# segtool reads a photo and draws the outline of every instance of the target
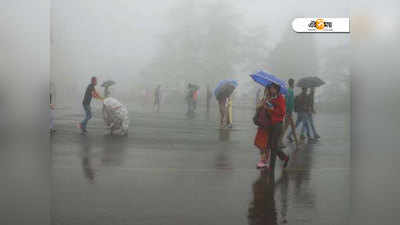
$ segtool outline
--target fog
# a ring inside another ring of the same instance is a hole
[[[400,157],[398,144],[400,123],[398,117],[400,110],[398,102],[400,92],[398,86],[400,79],[398,74],[399,68],[398,58],[399,54],[399,15],[398,10],[400,6],[399,1],[390,0],[381,5],[376,2],[353,1],[354,6],[363,4],[362,8],[354,7],[352,11],[353,20],[352,25],[353,29],[351,47],[352,45],[352,138],[352,210],[353,216],[350,224],[392,224],[400,218],[398,212],[400,207],[398,203],[400,199],[398,193],[400,184],[399,173],[400,167],[396,160]]]
[[[134,101],[143,96],[146,89],[151,92],[160,83],[167,99],[169,93],[183,93],[187,83],[191,82],[201,85],[201,97],[204,93],[207,84],[213,89],[219,80],[229,78],[237,79],[240,85],[235,94],[251,100],[259,86],[249,79],[249,74],[260,69],[268,71],[284,79],[313,75],[319,76],[328,82],[317,92],[319,101],[336,101],[344,102],[348,100],[349,69],[348,56],[349,34],[297,34],[292,31],[290,23],[293,18],[320,15],[336,17],[349,15],[346,2],[336,3],[334,7],[315,7],[311,4],[291,6],[295,1],[282,1],[278,4],[264,1],[187,1],[179,0],[157,1],[107,1],[103,0],[85,1],[72,0],[68,1],[56,0],[52,2],[51,15],[51,79],[55,86],[56,105],[80,105],[82,96],[91,76],[97,76],[100,82],[109,79],[116,81],[117,85],[113,86],[112,95],[126,101]],[[333,93],[344,93],[335,97]],[[342,110],[348,110],[341,104]]]

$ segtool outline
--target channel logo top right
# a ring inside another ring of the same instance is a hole
[[[349,26],[350,22],[349,18],[295,18],[292,23],[292,27],[294,31],[301,33],[314,33],[318,32],[329,33],[349,33],[350,31]]]

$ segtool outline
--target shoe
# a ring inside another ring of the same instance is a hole
[[[285,161],[284,160],[283,168],[286,168],[288,165],[289,160],[289,156],[288,155]]]
[[[320,139],[320,136],[317,134],[315,134],[314,137],[316,139]]]
[[[308,137],[308,142],[314,142],[316,140],[314,138]]]
[[[305,140],[305,137],[302,133],[300,136],[300,140]]]
[[[279,145],[279,149],[280,147],[282,149],[288,147],[282,143]]]
[[[225,127],[230,129],[234,126],[232,124],[228,124],[229,125],[225,125],[227,126]]]
[[[265,168],[269,166],[268,165],[265,161],[261,160],[257,163],[257,169]]]
[[[291,136],[287,136],[288,141],[289,143],[293,143],[293,138],[292,140]]]

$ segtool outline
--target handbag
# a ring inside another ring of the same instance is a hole
[[[266,109],[263,107],[259,107],[261,108],[257,109],[255,115],[253,116],[253,120],[254,124],[265,129],[269,128],[271,125],[271,121],[270,116]]]

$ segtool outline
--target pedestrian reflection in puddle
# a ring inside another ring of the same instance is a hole
[[[253,199],[249,205],[248,216],[248,221],[249,225],[277,225],[277,214],[275,206],[274,193],[274,184],[273,180],[269,174],[267,170],[261,170],[259,178],[253,183],[252,187],[253,195]]]

